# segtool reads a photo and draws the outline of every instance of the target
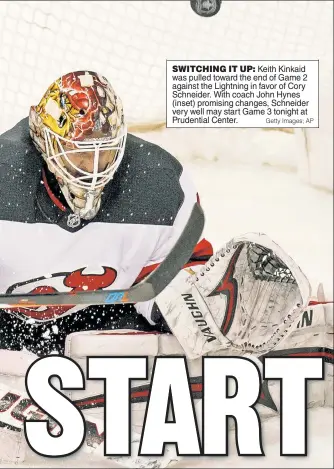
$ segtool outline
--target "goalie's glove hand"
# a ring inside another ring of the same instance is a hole
[[[272,349],[287,333],[288,329],[308,303],[311,290],[310,285],[306,277],[290,256],[267,236],[259,233],[251,233],[233,239],[219,251],[198,271],[183,281],[173,282],[157,297],[156,302],[168,325],[184,349],[189,358],[196,358],[204,354],[223,348],[231,348],[235,351],[254,351],[262,353]]]

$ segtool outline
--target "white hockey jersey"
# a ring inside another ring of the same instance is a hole
[[[83,220],[79,226],[73,226],[71,210],[67,207],[57,183],[44,165],[42,158],[33,145],[29,135],[28,120],[24,119],[12,129],[0,137],[0,293],[48,293],[60,291],[73,291],[128,288],[149,273],[157,264],[163,260],[182,232],[197,197],[196,189],[178,161],[170,154],[154,144],[144,141],[132,135],[128,135],[123,161],[113,180],[105,187],[100,211],[92,221]],[[63,305],[35,308],[15,308],[15,314],[38,320],[49,320],[85,308],[86,304],[78,306]],[[148,317],[152,302],[137,305],[137,310]],[[210,254],[210,244],[198,248],[207,251],[197,262],[203,262]]]

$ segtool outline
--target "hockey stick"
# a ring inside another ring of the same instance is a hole
[[[156,297],[172,280],[190,258],[194,248],[202,233],[205,220],[203,211],[199,204],[195,204],[188,221],[182,233],[172,249],[166,257],[156,269],[145,279],[136,285],[125,290],[105,290],[70,292],[61,292],[42,294],[21,293],[15,294],[0,294],[0,308],[31,307],[37,307],[43,305],[71,305],[88,304],[93,305],[116,304],[133,303],[147,301]]]

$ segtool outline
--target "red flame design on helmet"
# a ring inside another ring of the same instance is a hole
[[[114,126],[110,121],[110,117],[116,110],[116,105],[117,97],[113,89],[108,81],[94,72],[88,72],[80,71],[70,73],[61,77],[60,82],[61,102],[67,99],[70,105],[77,113],[73,121],[69,137],[74,140],[79,140],[91,137],[94,131],[110,137],[118,130]],[[82,84],[82,78],[88,75],[92,82],[92,86],[86,86]]]

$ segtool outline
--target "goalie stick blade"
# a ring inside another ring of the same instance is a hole
[[[181,235],[170,252],[157,268],[145,279],[138,284],[125,290],[106,290],[71,292],[60,292],[48,294],[13,294],[9,295],[5,294],[0,294],[0,308],[29,307],[37,307],[43,305],[71,305],[88,304],[93,305],[116,304],[133,303],[147,301],[154,298],[169,284],[190,258],[194,248],[202,233],[205,220],[203,211],[199,204],[195,204],[188,221]]]

